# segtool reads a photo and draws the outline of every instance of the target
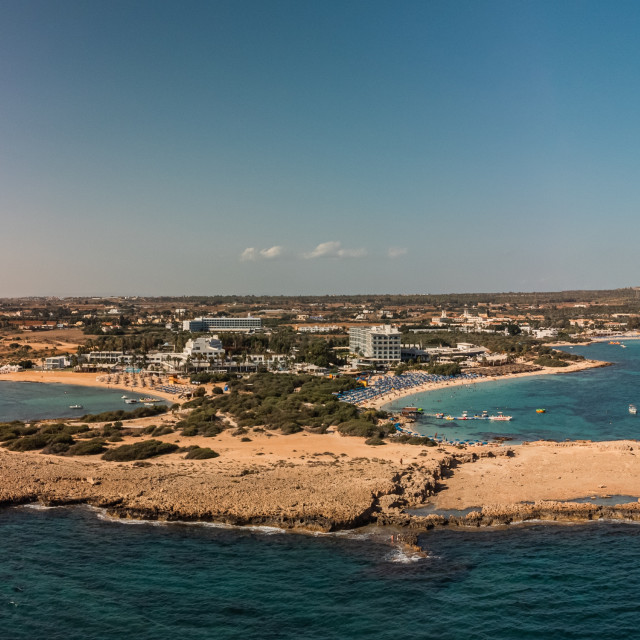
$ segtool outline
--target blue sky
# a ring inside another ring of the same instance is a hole
[[[638,284],[636,250],[640,235],[640,5],[636,2],[415,1],[241,0],[199,2],[0,0],[0,215],[3,261],[0,295],[421,293],[618,287]]]

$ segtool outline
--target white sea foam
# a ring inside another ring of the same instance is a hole
[[[423,553],[405,550],[400,548],[396,548],[384,558],[389,561],[395,563],[410,564],[431,558]]]
[[[21,505],[17,505],[17,508],[24,508],[36,510],[43,510],[60,509],[65,507],[65,505],[59,505],[49,506],[38,503],[29,503]]]

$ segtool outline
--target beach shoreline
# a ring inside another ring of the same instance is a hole
[[[610,362],[595,360],[585,360],[577,362],[566,367],[544,367],[537,371],[530,371],[518,373],[513,373],[497,376],[486,376],[475,378],[455,378],[439,382],[428,382],[409,389],[395,390],[360,405],[364,408],[384,409],[393,401],[430,391],[451,387],[463,386],[471,384],[479,384],[499,380],[504,381],[528,377],[545,375],[566,374],[591,369],[612,366]]]
[[[108,374],[102,374],[66,371],[43,371],[27,370],[25,371],[7,373],[0,375],[0,384],[4,381],[51,384],[62,384],[109,389],[116,389],[141,394],[145,394],[164,399],[172,403],[179,402],[179,394],[174,394],[159,390],[150,386],[144,387],[122,383],[97,379],[101,377],[103,378]]]

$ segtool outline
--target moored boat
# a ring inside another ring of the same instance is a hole
[[[634,404],[630,404],[628,409],[630,414],[635,414],[637,413],[637,409],[635,405]]]
[[[493,415],[489,416],[489,420],[496,421],[510,421],[512,420],[512,416],[505,415],[501,412],[500,411],[497,415]]]
[[[83,409],[83,406],[79,404],[75,404],[77,405],[70,405],[69,408],[72,409]]]

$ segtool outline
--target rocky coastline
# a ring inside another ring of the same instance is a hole
[[[47,506],[86,505],[104,510],[111,517],[166,522],[208,522],[239,526],[266,526],[304,532],[332,532],[374,525],[391,527],[409,536],[438,527],[473,528],[502,526],[539,521],[575,523],[599,520],[640,521],[640,502],[610,506],[554,500],[487,504],[464,515],[412,514],[406,511],[437,499],[453,477],[472,466],[487,464],[499,465],[520,464],[514,461],[526,446],[489,448],[476,451],[442,451],[423,461],[400,466],[389,460],[368,458],[315,460],[304,464],[280,463],[238,468],[180,460],[128,463],[109,463],[0,451],[0,508],[35,503]]]

